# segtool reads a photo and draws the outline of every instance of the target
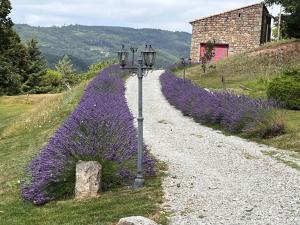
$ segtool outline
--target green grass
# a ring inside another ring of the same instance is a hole
[[[215,64],[217,68],[204,73],[203,72],[201,66],[196,66],[188,68],[185,75],[197,85],[206,88],[218,90],[229,90],[239,94],[244,94],[256,98],[266,98],[266,92],[269,82],[280,74],[285,68],[291,67],[300,67],[300,40],[294,40],[285,40],[278,43],[271,43],[249,53],[240,54],[221,61]],[[286,134],[276,137],[268,139],[254,139],[255,141],[279,148],[291,150],[300,153],[300,111],[284,110],[277,110],[282,116],[282,118],[286,125]],[[176,75],[182,77],[183,70],[177,70]],[[223,74],[225,82],[223,86],[221,80]]]
[[[158,176],[147,179],[145,188],[137,191],[134,191],[127,188],[121,188],[102,193],[100,198],[83,201],[78,201],[69,199],[52,202],[42,207],[36,207],[29,203],[22,201],[20,194],[20,181],[24,174],[24,170],[32,157],[34,157],[74,108],[77,104],[84,90],[85,84],[81,85],[66,93],[51,95],[38,95],[7,97],[0,97],[0,198],[0,225],[16,225],[23,224],[35,225],[76,224],[80,225],[85,224],[114,224],[122,217],[140,215],[148,217],[165,224],[166,220],[164,214],[159,212],[159,206],[163,199],[161,183],[163,173],[160,169]],[[164,169],[161,165],[159,168]]]

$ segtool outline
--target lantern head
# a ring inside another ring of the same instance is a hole
[[[124,45],[122,45],[122,49],[119,51],[118,52],[118,58],[120,66],[123,68],[126,66],[128,59],[129,52],[125,49]]]
[[[156,52],[151,46],[151,45],[147,46],[146,44],[145,49],[142,53],[142,55],[143,61],[146,67],[148,67],[152,68],[154,66],[156,58]]]

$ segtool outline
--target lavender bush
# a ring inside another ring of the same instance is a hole
[[[184,83],[183,79],[177,77],[171,72],[167,70],[160,78],[163,93],[168,101],[177,108],[182,111],[184,115],[193,117],[198,122],[215,125],[219,125],[232,132],[238,133],[242,132],[251,135],[262,137],[267,137],[277,135],[283,133],[284,129],[284,126],[282,122],[274,119],[271,115],[277,105],[273,102],[268,101],[261,99],[253,99],[243,95],[237,95],[231,92],[211,92],[196,86],[190,81]]]
[[[88,85],[82,98],[76,109],[56,132],[49,142],[41,151],[30,163],[26,171],[26,178],[23,182],[21,188],[21,192],[23,199],[31,202],[37,205],[40,205],[68,194],[72,194],[74,190],[76,162],[80,160],[97,160],[103,165],[103,182],[104,188],[108,188],[115,183],[119,184],[133,178],[135,171],[135,163],[137,151],[137,135],[136,130],[133,124],[133,117],[128,108],[125,96],[125,88],[123,79],[116,76],[120,74],[119,67],[115,65],[105,69]],[[148,174],[154,174],[154,160],[150,157],[149,153],[145,150],[145,172]]]

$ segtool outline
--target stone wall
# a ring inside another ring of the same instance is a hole
[[[199,62],[200,50],[200,43],[205,43],[210,40],[214,40],[218,43],[223,44],[229,44],[229,55],[236,53],[240,53],[260,46],[262,41],[262,35],[267,35],[262,32],[263,24],[263,20],[264,14],[268,14],[266,7],[262,4],[254,5],[231,11],[205,18],[197,20],[191,23],[193,27],[192,43],[191,48],[191,53],[190,58],[195,62]]]

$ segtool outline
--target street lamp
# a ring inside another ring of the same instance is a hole
[[[132,66],[134,66],[134,63],[135,57],[134,57],[136,52],[138,51],[138,48],[131,47],[130,50],[132,53]]]
[[[181,63],[183,67],[183,76],[184,82],[185,84],[186,76],[186,66],[187,64],[190,65],[192,64],[192,60],[190,57],[188,60],[188,64],[187,61],[186,62],[185,58],[181,58]]]
[[[129,52],[126,50],[125,49],[124,45],[122,45],[122,47],[121,51],[118,51],[118,57],[119,63],[122,68],[126,66],[128,59]]]
[[[136,188],[140,188],[144,186],[143,165],[143,152],[144,148],[143,141],[143,122],[144,118],[143,117],[142,86],[142,79],[146,72],[152,69],[155,63],[156,56],[156,52],[151,46],[145,45],[145,49],[141,53],[140,57],[138,59],[138,65],[134,67],[134,62],[132,62],[132,66],[127,67],[128,56],[128,52],[122,45],[122,50],[118,52],[118,56],[119,62],[121,69],[126,69],[131,71],[137,74],[138,80],[138,119],[137,117],[138,125],[138,147],[137,170],[137,175],[135,179],[133,187]],[[133,55],[135,53],[132,51]],[[137,48],[136,50],[135,52],[137,52]]]

